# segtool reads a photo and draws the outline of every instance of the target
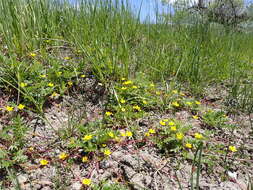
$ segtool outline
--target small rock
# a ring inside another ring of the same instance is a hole
[[[19,183],[21,184],[25,183],[28,179],[28,175],[26,174],[22,174],[17,177]]]
[[[82,186],[82,184],[78,182],[76,182],[72,184],[71,189],[74,190],[80,190]]]

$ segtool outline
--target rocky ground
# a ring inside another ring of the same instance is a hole
[[[125,185],[127,189],[134,189],[138,190],[143,189],[157,190],[178,189],[191,189],[191,176],[195,184],[196,178],[196,172],[197,168],[193,165],[193,161],[173,153],[166,154],[158,149],[151,141],[145,142],[145,145],[140,147],[138,143],[142,143],[144,139],[132,139],[120,142],[111,147],[112,154],[108,157],[104,159],[96,159],[88,161],[87,163],[75,162],[68,164],[66,160],[62,161],[56,163],[52,158],[57,157],[64,149],[66,141],[61,141],[66,131],[74,132],[76,129],[72,127],[71,122],[87,123],[91,121],[102,120],[104,113],[104,108],[100,100],[96,101],[99,97],[92,99],[95,101],[83,101],[82,97],[73,97],[65,96],[61,102],[55,102],[45,110],[45,120],[31,113],[29,122],[30,131],[27,135],[27,154],[30,158],[28,163],[22,165],[15,174],[21,190],[37,190],[66,189],[77,190],[86,188],[81,183],[82,178],[89,175],[93,184],[98,184],[105,180],[109,183],[121,183]],[[203,153],[199,185],[200,189],[223,190],[247,190],[250,180],[253,176],[253,147],[252,124],[253,115],[242,114],[228,115],[230,122],[237,125],[237,129],[233,130],[233,135],[228,129],[219,129],[212,133],[209,141],[205,142],[205,146],[210,146],[210,144],[223,144],[227,145],[232,143],[241,148],[239,154],[235,157],[229,153],[225,158],[223,154],[215,154],[211,151],[205,150]],[[174,114],[168,113],[160,113],[152,112],[147,116],[136,121],[140,133],[146,129],[154,126],[157,121],[164,118],[175,118],[183,122],[191,124],[193,127],[192,132],[196,129],[200,132],[207,130],[202,123],[201,118],[197,120],[192,118],[192,114],[182,109]],[[202,101],[203,110],[211,108],[215,110],[221,110],[224,108],[220,97],[207,96]],[[57,164],[49,164],[43,167],[40,166],[39,161],[42,157]],[[224,163],[224,159],[228,159],[231,164],[226,169]],[[4,189],[15,189],[14,182],[9,187],[5,186]],[[78,159],[79,153],[73,152],[72,156]],[[6,180],[3,172],[0,180]],[[208,164],[205,160],[212,162]],[[92,186],[87,188],[93,189]]]

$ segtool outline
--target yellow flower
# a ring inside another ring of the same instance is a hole
[[[32,57],[35,57],[37,55],[34,53],[30,53],[31,58]]]
[[[184,136],[182,133],[178,133],[177,132],[176,137],[178,140],[182,140]]]
[[[154,129],[149,129],[149,133],[151,134],[155,134],[156,133]]]
[[[68,57],[64,57],[64,60],[70,60],[71,58],[67,56]]]
[[[58,155],[59,159],[64,160],[68,157],[68,154],[67,154],[63,152],[63,154],[62,152],[59,156]]]
[[[146,134],[145,132],[145,136],[149,137],[150,135],[151,134],[147,132]]]
[[[180,93],[181,96],[185,96],[185,94],[184,93]]]
[[[192,148],[192,144],[188,143],[187,144],[186,142],[185,147],[191,149]]]
[[[26,87],[27,85],[27,83],[21,82],[20,85],[22,88]]]
[[[170,127],[171,131],[176,131],[177,130],[176,126],[172,126]]]
[[[108,116],[111,116],[112,114],[113,113],[108,111],[104,113],[106,114],[104,115]]]
[[[18,107],[19,111],[20,110],[24,109],[25,105],[21,104],[19,104]]]
[[[30,152],[31,151],[34,151],[34,147],[29,147]]]
[[[68,85],[71,86],[73,85],[73,82],[72,81],[68,81]]]
[[[52,98],[55,97],[59,96],[59,94],[55,92],[53,92],[51,96]]]
[[[124,104],[126,102],[123,98],[122,100],[121,98],[120,103]]]
[[[49,88],[50,87],[53,87],[55,85],[52,83],[48,83]]]
[[[126,90],[127,88],[126,87],[122,87],[121,90]]]
[[[150,87],[154,87],[156,86],[152,83],[151,82]]]
[[[196,139],[202,139],[203,138],[202,134],[198,133],[194,133],[196,134],[194,135]]]
[[[121,111],[124,112],[127,110],[125,108],[121,108]]]
[[[179,92],[177,90],[173,90],[172,93],[177,94]]]
[[[200,105],[202,103],[199,101],[195,101],[195,104]]]
[[[84,141],[88,141],[92,139],[92,135],[86,135],[82,138]]]
[[[106,147],[107,145],[106,144],[102,144],[102,147]]]
[[[134,85],[135,86],[132,86],[133,89],[137,89],[138,87]]]
[[[229,146],[229,150],[232,152],[236,152],[237,150],[238,149],[234,146]]]
[[[79,77],[84,78],[87,76],[83,74]]]
[[[130,80],[123,82],[123,85],[128,85],[134,83]]]
[[[159,95],[162,94],[158,91],[154,92],[157,94],[155,95]]]
[[[125,137],[126,135],[126,133],[124,132],[122,132],[120,133],[122,137]]]
[[[171,121],[167,124],[170,126],[174,126],[175,124],[175,123]]]
[[[143,102],[142,100],[143,104],[145,104],[146,106],[147,102],[148,101],[143,100]]]
[[[47,75],[43,74],[39,76],[42,78],[46,78],[46,76]]]
[[[88,162],[88,157],[87,156],[83,156],[82,159],[83,164],[84,163]]]
[[[48,164],[50,162],[48,160],[42,159],[44,160],[40,160],[40,165],[44,166]]]
[[[137,105],[136,105],[132,107],[134,108],[132,109],[139,111],[141,111],[141,108]]]
[[[163,119],[164,122],[168,122],[170,120],[166,119]]]
[[[131,135],[133,135],[131,131],[127,131],[126,134],[126,136],[131,137],[133,136]]]
[[[116,137],[115,136],[113,132],[108,132],[108,136],[112,138]]]
[[[85,178],[82,180],[82,184],[85,185],[90,186],[91,184],[91,179]]]
[[[187,100],[186,105],[191,106],[192,104],[193,103],[188,101]]]
[[[108,156],[112,153],[111,152],[109,149],[106,149],[104,152],[105,155]]]
[[[120,79],[123,81],[125,81],[127,79],[123,77],[123,78]]]
[[[197,115],[193,115],[193,119],[198,119],[199,117]]]
[[[167,124],[163,121],[158,122],[161,124],[159,125],[165,126]]]
[[[61,76],[62,74],[62,72],[57,72],[57,74],[56,72],[57,76]]]
[[[6,108],[5,109],[9,112],[13,111],[14,108],[11,106],[6,106]]]
[[[179,107],[180,105],[179,106],[178,102],[172,102],[172,105],[175,107]]]

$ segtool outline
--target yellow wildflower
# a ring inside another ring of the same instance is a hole
[[[72,81],[68,81],[68,85],[71,86],[73,85],[73,82]]]
[[[202,103],[199,101],[195,101],[195,104],[200,105]]]
[[[47,160],[43,159],[41,160],[40,161],[40,165],[44,166],[48,164],[50,162]]]
[[[123,78],[120,79],[123,81],[125,81],[127,79],[123,77]]]
[[[64,57],[64,60],[70,60],[71,58],[67,56],[68,57]]]
[[[202,139],[203,138],[202,134],[198,133],[194,133],[196,134],[194,135],[196,139]]]
[[[84,78],[87,76],[83,74],[79,77]]]
[[[142,100],[143,104],[145,104],[146,106],[147,102],[148,101],[143,100],[143,102]]]
[[[127,100],[122,99],[121,98],[120,103],[124,104],[126,101]]]
[[[85,185],[90,186],[91,184],[91,179],[85,178],[82,180],[82,184]]]
[[[31,58],[32,57],[35,57],[36,55],[36,53],[30,53]]]
[[[130,80],[123,82],[123,85],[128,85],[134,83]]]
[[[111,152],[109,149],[106,149],[104,152],[105,155],[108,156],[112,153]]]
[[[150,87],[154,87],[156,86],[152,83],[151,82]]]
[[[229,150],[232,152],[236,152],[237,150],[238,149],[234,146],[229,146]]]
[[[83,156],[82,159],[83,164],[84,163],[88,162],[88,157],[87,156]]]
[[[163,121],[158,122],[161,124],[159,125],[165,126],[167,124]]]
[[[121,90],[126,90],[127,88],[126,87],[122,87]]]
[[[60,96],[59,95],[59,94],[55,92],[53,92],[51,96],[52,98]]]
[[[198,119],[199,117],[197,115],[193,115],[193,119]]]
[[[53,87],[55,85],[52,83],[48,83],[49,88],[50,87]]]
[[[182,133],[178,133],[177,132],[176,137],[178,140],[182,140],[184,136]]]
[[[131,131],[127,131],[126,134],[126,136],[131,137],[133,136],[131,135],[133,135]]]
[[[166,119],[163,119],[164,122],[168,122],[170,120]]]
[[[92,135],[86,135],[82,138],[84,141],[88,141],[92,139]]]
[[[11,106],[6,106],[6,108],[5,109],[9,112],[13,111],[14,108]]]
[[[145,132],[145,136],[149,137],[150,135],[151,134],[147,132],[146,134]]]
[[[186,105],[191,106],[192,104],[193,103],[188,101],[187,100]]]
[[[112,138],[116,137],[115,136],[113,132],[108,132],[108,136]]]
[[[186,143],[185,146],[186,148],[191,149],[192,148],[192,144],[188,143]]]
[[[105,114],[107,116],[111,116],[112,114],[112,112],[106,111]]]
[[[21,82],[20,85],[22,88],[26,87],[27,85],[27,83]]]
[[[124,132],[122,132],[120,133],[122,137],[125,137],[126,135],[126,133]]]
[[[136,89],[139,88],[135,85],[131,87],[134,89]]]
[[[155,95],[160,95],[162,93],[158,91],[154,92],[157,94]]]
[[[139,111],[141,111],[141,108],[137,105],[136,105],[132,107],[134,108],[132,109]]]
[[[171,121],[167,124],[170,126],[174,126],[176,124],[172,121]]]
[[[175,107],[179,107],[180,105],[179,106],[178,102],[172,102],[172,105]]]
[[[19,110],[21,110],[25,108],[25,105],[21,104],[19,104],[18,107]]]
[[[39,76],[42,78],[46,78],[46,76],[47,75],[43,74]]]
[[[56,72],[57,76],[61,76],[62,74],[62,72],[57,72],[57,74]]]
[[[121,108],[121,111],[124,112],[127,110],[125,108]]]
[[[177,90],[173,90],[172,93],[177,94],[179,92]]]
[[[106,147],[107,145],[106,144],[102,144],[102,147]]]
[[[156,133],[154,129],[149,129],[149,133],[151,134],[155,134]]]
[[[177,130],[176,126],[171,126],[170,129],[172,131],[176,131]]]
[[[67,154],[63,152],[64,153],[59,154],[58,158],[59,156],[59,159],[64,160],[68,157],[68,154]]]

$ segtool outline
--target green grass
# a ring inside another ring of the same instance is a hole
[[[242,108],[253,109],[247,106],[252,100],[252,89],[249,88],[252,83],[252,69],[253,52],[251,45],[253,41],[252,34],[247,34],[235,32],[227,33],[208,24],[197,24],[193,26],[176,26],[163,23],[157,25],[140,23],[130,12],[129,7],[113,7],[109,1],[103,3],[98,1],[93,5],[83,0],[77,8],[66,3],[60,3],[56,1],[42,1],[30,0],[27,4],[23,1],[4,1],[0,3],[0,23],[1,54],[0,59],[2,63],[0,71],[1,84],[5,86],[7,81],[16,87],[19,80],[31,80],[36,83],[37,79],[30,75],[52,72],[65,66],[59,62],[59,54],[65,49],[77,62],[74,68],[64,68],[77,73],[89,69],[103,82],[111,81],[124,76],[134,77],[140,72],[144,72],[150,80],[158,82],[171,81],[182,84],[192,89],[197,93],[203,92],[202,88],[212,84],[226,82],[231,90],[231,97],[236,98],[241,97]],[[31,52],[37,53],[37,57],[34,61],[28,57]],[[31,97],[29,101],[35,102],[42,101],[38,104],[43,104],[42,100],[37,100]],[[23,71],[21,66],[25,66],[25,73],[19,74]],[[41,65],[35,65],[39,61]],[[41,95],[45,97],[47,93]]]

